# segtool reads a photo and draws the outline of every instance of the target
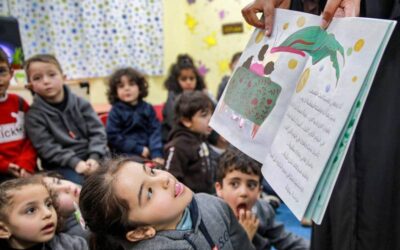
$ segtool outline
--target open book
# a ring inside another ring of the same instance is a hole
[[[313,219],[317,224],[321,222],[337,177],[381,58],[395,25],[394,21],[363,18],[335,18],[326,31],[320,28],[321,17],[300,12],[277,9],[272,37],[266,37],[264,30],[256,29],[243,53],[211,119],[210,125],[225,138],[242,151],[263,164],[262,173],[272,187],[292,211],[298,219],[305,217]]]

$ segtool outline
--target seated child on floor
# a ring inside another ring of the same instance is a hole
[[[206,142],[206,137],[211,133],[211,129],[208,125],[212,112],[213,106],[212,102],[204,92],[200,91],[183,92],[176,100],[175,109],[175,124],[173,129],[170,134],[170,140],[165,146],[166,164],[165,169],[175,176],[181,182],[188,186],[194,193],[201,192],[212,193],[215,168],[211,165],[209,148]]]
[[[83,238],[60,233],[56,233],[58,219],[51,195],[49,191],[42,181],[41,177],[35,176],[33,177],[19,178],[6,181],[0,184],[0,249],[32,249],[83,250],[88,249],[87,243]]]
[[[163,118],[162,127],[162,138],[165,144],[168,140],[169,134],[174,125],[175,115],[174,111],[175,101],[176,97],[180,94],[186,91],[200,90],[201,91],[207,92],[206,84],[203,78],[199,73],[197,68],[195,65],[192,57],[186,54],[180,54],[177,58],[177,62],[170,66],[169,74],[167,78],[164,83],[164,85],[168,92],[168,95],[162,111]]]
[[[25,126],[27,133],[38,153],[42,161],[42,167],[47,170],[55,170],[67,179],[79,184],[83,183],[83,177],[89,175],[98,168],[98,161],[108,153],[107,140],[104,127],[89,102],[71,92],[70,88],[64,83],[65,79],[60,64],[54,56],[46,54],[40,54],[32,57],[27,60],[25,64],[25,69],[29,83],[30,83],[35,94],[33,102],[26,116],[26,121]]]
[[[218,196],[224,199],[229,205],[238,219],[240,224],[244,227],[248,235],[256,249],[271,249],[271,245],[277,249],[294,250],[309,249],[309,243],[304,239],[286,231],[283,224],[275,221],[275,213],[272,207],[264,200],[259,199],[261,191],[261,164],[251,158],[235,148],[229,148],[220,158],[217,174],[216,191]]]
[[[58,217],[62,222],[62,226],[58,230],[58,232],[67,233],[65,234],[81,236],[87,240],[89,239],[89,233],[84,227],[84,226],[80,220],[80,216],[78,208],[80,191],[81,191],[81,186],[70,181],[61,178],[61,176],[56,173],[50,173],[43,173],[38,175],[43,177],[43,181],[52,194],[54,194],[54,203],[57,210]]]
[[[36,152],[30,141],[26,136],[24,126],[25,114],[28,109],[28,104],[20,97],[18,95],[7,93],[11,78],[13,73],[9,63],[7,54],[0,48],[0,130],[0,181],[17,177],[26,177],[31,175],[34,171],[36,167]]]
[[[106,130],[110,147],[114,154],[130,156],[135,155],[143,157],[145,159],[151,159],[161,164],[164,162],[163,155],[163,149],[161,137],[161,124],[157,119],[153,107],[142,99],[148,95],[148,84],[145,78],[138,72],[132,68],[124,68],[116,71],[112,74],[109,80],[108,98],[110,103],[112,104],[112,108],[108,115],[107,126]]]
[[[233,213],[227,204],[217,197],[206,194],[195,194],[172,175],[166,171],[149,168],[148,166],[135,162],[128,158],[113,159],[87,179],[82,188],[80,199],[80,209],[87,226],[93,234],[92,249],[96,250],[101,249],[111,250],[123,246],[124,249],[254,249],[247,236],[237,221]]]

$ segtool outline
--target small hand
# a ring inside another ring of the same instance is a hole
[[[22,177],[20,176],[21,174],[21,167],[18,165],[13,163],[9,163],[8,170],[8,172],[12,175],[16,177]]]
[[[24,178],[32,176],[32,174],[24,169],[22,167],[20,170],[20,177]]]
[[[86,163],[89,167],[88,173],[86,174],[90,174],[94,172],[99,168],[99,164],[96,160],[92,159],[88,159],[86,162]]]
[[[161,165],[164,165],[165,161],[163,158],[159,157],[153,159],[151,160]]]
[[[259,225],[259,221],[255,214],[248,210],[246,211],[243,209],[242,208],[239,212],[239,222],[245,230],[250,240],[251,241],[257,231]]]
[[[77,165],[75,167],[75,171],[80,174],[87,175],[89,170],[90,170],[90,166],[84,161],[79,161]]]
[[[146,147],[144,147],[141,155],[142,157],[148,159],[150,155],[150,152],[148,148]]]

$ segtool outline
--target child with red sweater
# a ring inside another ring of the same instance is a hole
[[[20,97],[16,95],[7,93],[12,75],[12,71],[9,64],[8,57],[4,51],[0,49],[0,133],[0,181],[1,181],[15,177],[23,177],[30,176],[34,171],[36,167],[36,153],[31,143],[25,134],[24,123],[24,116],[28,109],[28,104]]]

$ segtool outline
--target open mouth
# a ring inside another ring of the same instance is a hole
[[[44,227],[42,229],[43,232],[47,234],[52,233],[55,231],[55,225],[54,223],[50,223],[48,224]]]
[[[246,204],[244,203],[240,203],[236,208],[237,216],[239,216],[241,210],[247,211],[248,209]]]

